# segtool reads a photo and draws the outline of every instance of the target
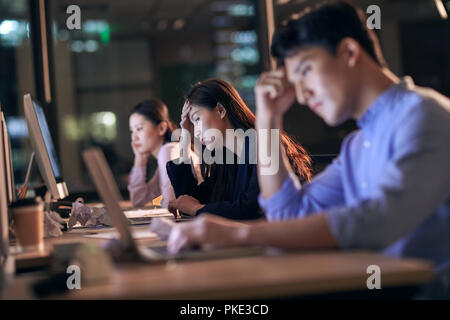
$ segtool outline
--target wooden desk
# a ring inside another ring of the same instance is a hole
[[[431,265],[416,260],[396,259],[368,252],[311,252],[309,253],[296,253],[278,256],[256,257],[190,262],[171,262],[164,265],[135,265],[117,268],[107,283],[92,285],[82,285],[82,289],[71,291],[56,298],[71,299],[224,299],[271,298],[320,294],[358,290],[367,290],[366,281],[369,276],[366,272],[368,265],[378,265],[381,270],[381,287],[385,289],[390,287],[422,285],[432,279]],[[27,288],[36,276],[32,274],[17,277],[7,290],[4,299],[24,299],[33,298]],[[75,237],[69,234],[64,237]]]

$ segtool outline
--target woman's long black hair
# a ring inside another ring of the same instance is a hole
[[[201,107],[205,107],[211,110],[215,108],[219,102],[226,109],[229,120],[235,129],[241,129],[246,130],[255,128],[255,116],[240,96],[236,89],[229,83],[223,80],[215,79],[208,79],[193,86],[188,93],[185,98],[191,104]],[[222,201],[231,199],[224,199],[225,194],[232,195],[234,187],[237,170],[237,164],[206,164],[202,162],[201,167],[202,176],[205,181],[208,178],[213,181],[213,185],[211,201]],[[284,149],[295,172],[303,181],[309,181],[311,177],[311,160],[304,148],[287,135],[284,131],[280,135],[281,144]]]
[[[164,136],[164,140],[163,144],[171,141],[172,133],[177,127],[175,123],[170,119],[167,107],[161,100],[155,99],[149,99],[141,102],[134,107],[129,115],[135,114],[139,114],[145,117],[145,118],[156,126],[165,121],[167,124],[167,129]]]

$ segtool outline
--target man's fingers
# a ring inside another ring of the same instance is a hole
[[[279,69],[271,71],[264,72],[260,75],[259,79],[261,80],[268,77],[285,77],[285,72],[284,68],[279,68]]]
[[[169,236],[167,247],[169,253],[174,254],[178,253],[182,249],[191,245],[192,239],[190,230],[192,229],[191,223],[186,223],[182,225],[178,225],[174,226]]]
[[[281,95],[283,94],[285,90],[285,86],[281,80],[280,79],[276,79],[270,78],[271,79],[267,79],[259,85],[257,89],[262,90],[260,89],[265,90],[265,88],[274,87],[268,91],[272,91],[276,92],[277,95]]]
[[[176,254],[180,249],[184,242],[182,239],[182,236],[180,232],[180,227],[178,226],[174,226],[170,232],[167,244],[167,248],[168,252],[172,254]]]
[[[259,85],[257,90],[263,94],[268,94],[269,98],[273,99],[277,98],[280,94],[280,91],[275,86],[270,84],[265,84],[267,85]]]
[[[286,79],[285,73],[283,69],[279,69],[275,71],[266,72],[262,73],[258,79],[257,84],[258,85],[269,79],[273,79],[284,80]]]
[[[284,73],[285,72],[277,71],[273,71],[275,72],[268,73],[258,79],[257,86],[267,84],[272,84],[283,87],[291,85]]]

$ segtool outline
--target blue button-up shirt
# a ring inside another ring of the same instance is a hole
[[[415,86],[411,78],[405,76],[400,83],[390,87],[373,103],[358,121],[359,130],[347,136],[342,145],[340,155],[320,174],[309,183],[301,186],[294,177],[287,178],[280,190],[268,199],[259,196],[259,202],[269,220],[299,218],[309,214],[325,213],[332,233],[343,249],[360,248],[380,250],[392,256],[406,256],[427,259],[439,264],[448,264],[450,253],[450,99],[432,90]]]

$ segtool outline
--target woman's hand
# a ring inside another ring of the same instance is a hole
[[[191,144],[192,140],[193,130],[193,125],[189,118],[189,113],[191,109],[189,102],[187,99],[183,107],[181,116],[180,127],[182,130],[180,140],[180,157],[183,162],[188,162],[190,159]]]
[[[196,212],[205,206],[198,201],[198,200],[188,195],[182,195],[175,200],[169,201],[168,208],[168,210],[172,213],[176,215],[176,211],[177,209],[182,212],[191,215],[191,216],[195,216]]]
[[[179,224],[177,224],[172,228],[167,245],[169,252],[174,254],[185,248],[205,245],[213,247],[234,247],[246,244],[248,232],[250,226],[246,224],[234,221],[217,216],[208,214],[203,214],[192,221]]]
[[[182,111],[180,124],[180,128],[187,130],[192,133],[193,129],[193,125],[190,120],[189,117],[189,113],[191,109],[191,107],[189,101],[186,100],[183,106]]]

